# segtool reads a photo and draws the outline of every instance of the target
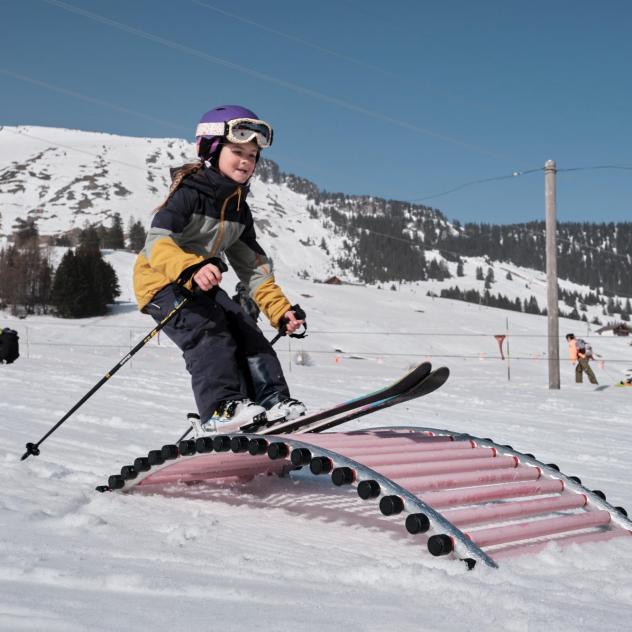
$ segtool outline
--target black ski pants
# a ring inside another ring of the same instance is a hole
[[[191,376],[193,393],[202,422],[210,418],[220,402],[248,398],[265,407],[269,408],[289,396],[289,390],[279,361],[272,347],[251,317],[219,287],[208,293],[192,297],[165,326],[163,331],[182,350],[187,369]],[[158,292],[143,311],[159,322],[168,314],[181,299],[177,288],[170,284]]]

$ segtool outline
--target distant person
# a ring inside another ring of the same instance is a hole
[[[583,374],[585,372],[591,384],[598,384],[597,380],[592,369],[589,365],[589,361],[593,358],[593,351],[590,344],[580,338],[576,338],[573,333],[566,334],[566,340],[568,344],[569,352],[569,356],[572,362],[576,363],[575,368],[575,379],[576,383],[583,383]]]
[[[275,281],[271,262],[257,240],[252,214],[246,200],[249,182],[263,149],[272,145],[273,133],[271,126],[242,106],[220,106],[204,114],[196,128],[196,143],[199,161],[173,170],[173,180],[167,199],[155,212],[144,248],[139,254],[134,269],[135,294],[140,308],[159,322],[170,312],[181,296],[177,281],[199,288],[203,293],[192,298],[163,329],[183,352],[200,418],[199,422],[193,421],[195,434],[199,436],[216,432],[229,432],[266,414],[268,420],[297,417],[306,413],[305,404],[291,397],[280,363],[272,347],[252,318],[220,288],[225,256],[254,301],[276,329],[283,322],[290,335],[305,324],[292,311],[291,304]]]

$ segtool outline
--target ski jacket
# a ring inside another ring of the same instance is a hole
[[[592,358],[592,348],[584,340],[580,339],[573,339],[568,342],[569,354],[570,360],[574,362],[578,360],[578,358]]]
[[[136,299],[141,310],[148,304],[156,293],[168,284],[176,282],[184,271],[214,257],[227,258],[239,278],[274,327],[278,327],[280,319],[291,308],[291,304],[275,281],[272,262],[257,241],[252,214],[245,200],[249,188],[233,181],[211,168],[204,168],[184,178],[180,185],[153,217],[144,248],[136,259],[133,276]]]

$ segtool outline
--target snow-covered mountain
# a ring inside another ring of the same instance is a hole
[[[109,226],[114,213],[119,213],[126,227],[131,219],[149,223],[152,211],[164,198],[170,183],[170,168],[195,160],[195,145],[180,139],[156,139],[125,137],[108,134],[39,127],[3,127],[0,131],[0,235],[9,235],[17,219],[36,219],[40,235],[59,235],[74,228],[82,228],[87,224]],[[343,247],[343,236],[334,234],[308,212],[311,203],[306,194],[293,190],[301,187],[301,180],[293,177],[276,182],[271,181],[276,165],[267,163],[253,179],[250,201],[261,242],[276,262],[292,268],[297,272],[320,277],[332,271],[332,257],[319,246],[325,237],[330,252],[340,252]],[[291,258],[285,245],[292,242],[302,244],[300,256]]]
[[[546,307],[546,280],[543,272],[483,256],[453,256],[433,245],[459,234],[461,227],[452,225],[435,209],[400,202],[322,192],[312,183],[294,175],[282,173],[276,163],[263,159],[253,180],[249,200],[253,212],[260,241],[274,261],[278,270],[307,279],[322,280],[334,274],[349,282],[359,282],[365,276],[357,269],[373,257],[373,278],[380,278],[379,271],[389,265],[394,266],[381,285],[391,289],[411,286],[418,292],[430,292],[439,296],[441,290],[453,287],[484,293],[484,284],[476,270],[492,271],[494,280],[489,293],[523,303],[534,297],[540,309]],[[159,139],[126,137],[94,132],[28,126],[12,127],[0,127],[0,245],[5,242],[17,220],[35,219],[40,235],[55,236],[89,224],[110,226],[114,214],[119,213],[126,227],[132,219],[148,223],[153,209],[164,199],[170,183],[170,168],[195,159],[194,144],[181,139]],[[406,275],[402,271],[420,264],[411,260],[418,252],[419,243],[424,248],[426,262],[435,262],[450,274],[449,278],[403,283],[397,279],[408,278],[419,279],[425,275]],[[583,305],[578,298],[577,306],[589,322],[597,318],[604,323],[617,318],[620,314],[604,315],[604,304]],[[360,213],[365,221],[375,220],[375,237],[387,239],[371,244],[361,240],[373,231],[364,227],[347,225],[347,218]],[[561,279],[560,286],[566,291],[586,295],[592,288]],[[383,235],[390,212],[397,223],[396,236]],[[573,307],[560,302],[560,307],[568,314]],[[385,250],[389,250],[391,261],[381,260]],[[462,277],[456,272],[460,261]]]

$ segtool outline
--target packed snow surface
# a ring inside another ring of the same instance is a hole
[[[250,631],[254,629],[446,631],[461,630],[625,630],[632,614],[632,537],[563,549],[551,546],[537,555],[506,559],[497,570],[479,565],[471,572],[459,561],[432,557],[403,527],[401,517],[382,518],[375,504],[361,502],[352,489],[335,490],[317,479],[260,477],[247,484],[178,490],[168,495],[97,493],[94,488],[133,459],[178,438],[186,427],[186,413],[194,407],[181,354],[162,335],[137,354],[41,446],[41,455],[20,461],[26,441],[36,441],[154,326],[128,302],[131,254],[109,253],[123,287],[122,300],[107,317],[70,321],[41,316],[19,320],[0,312],[0,325],[20,332],[21,356],[13,365],[0,365],[0,459],[4,466],[1,492],[0,629],[9,631],[218,630]],[[414,364],[429,357],[435,366],[448,365],[452,375],[444,387],[428,397],[350,423],[347,429],[393,425],[431,426],[487,437],[558,464],[564,473],[579,475],[586,486],[606,491],[610,503],[632,509],[630,421],[632,417],[632,388],[611,387],[599,392],[590,384],[575,385],[572,368],[562,348],[561,390],[548,390],[545,318],[427,297],[418,286],[401,286],[398,291],[349,285],[333,286],[296,279],[281,265],[278,277],[287,294],[307,311],[310,335],[302,342],[283,339],[276,345],[294,395],[317,409],[391,382]],[[632,363],[632,350],[626,338],[591,336],[591,343],[606,363],[593,365],[601,384],[614,384]],[[495,334],[509,334],[510,362],[500,360]],[[562,320],[561,329],[587,335],[586,324]],[[308,352],[311,365],[296,365],[297,351]],[[232,292],[235,280],[229,273],[223,283]]]

